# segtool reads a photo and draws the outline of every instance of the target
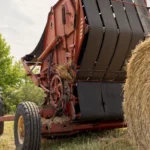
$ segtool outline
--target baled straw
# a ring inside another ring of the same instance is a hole
[[[69,123],[70,119],[70,118],[66,116],[61,116],[63,117],[54,117],[54,119],[50,118],[52,119],[46,119],[42,118],[42,120],[41,118],[42,124],[46,124],[51,127],[52,124],[63,124],[61,125]]]
[[[71,67],[71,63],[70,62],[67,64],[60,64],[56,67],[56,71],[62,79],[72,81],[74,81],[73,69],[72,71]]]
[[[140,43],[135,49],[132,54],[132,56],[129,61],[127,65],[127,77],[126,82],[124,86],[124,101],[123,105],[125,117],[126,123],[127,121],[128,129],[129,133],[133,140],[137,145],[140,150],[150,150],[150,38]]]

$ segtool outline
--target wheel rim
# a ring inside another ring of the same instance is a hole
[[[24,127],[24,121],[23,116],[20,116],[18,120],[18,139],[20,144],[23,144],[24,140],[24,132],[25,134]]]

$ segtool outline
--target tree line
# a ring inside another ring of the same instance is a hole
[[[20,102],[25,101],[31,101],[36,103],[37,105],[41,103],[43,99],[44,95],[43,91],[38,87],[33,84],[33,83],[26,75],[22,64],[21,61],[15,61],[14,63],[14,59],[11,55],[10,57],[10,46],[2,36],[0,33],[0,87],[2,87],[3,91],[3,95],[2,93],[4,104],[4,109],[5,113],[14,113],[17,106]]]

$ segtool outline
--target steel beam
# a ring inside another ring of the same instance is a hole
[[[4,116],[0,117],[0,122],[7,121],[14,121],[15,116],[11,115],[12,116]]]

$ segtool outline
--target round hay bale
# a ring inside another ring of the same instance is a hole
[[[126,82],[124,86],[124,101],[123,105],[125,117],[125,121],[127,122],[128,127],[128,131],[133,140],[136,144],[140,150],[150,150],[150,38],[148,38],[148,39],[138,45],[137,46],[133,52],[131,57],[127,65],[127,77]]]

